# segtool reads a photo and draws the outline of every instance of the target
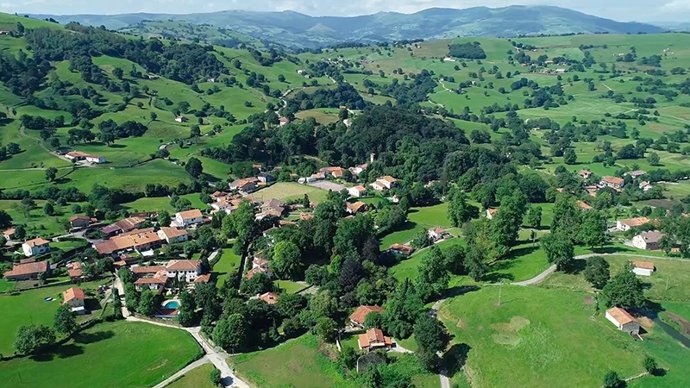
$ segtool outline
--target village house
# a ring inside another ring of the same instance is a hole
[[[170,227],[162,227],[157,233],[160,239],[165,240],[169,244],[173,244],[188,241],[188,234],[187,230]]]
[[[362,165],[357,165],[353,167],[350,167],[349,170],[354,176],[358,176],[368,168],[368,164],[360,164]]]
[[[279,126],[282,127],[290,123],[290,119],[288,117],[282,116],[280,117],[279,118]]]
[[[593,174],[592,171],[585,169],[578,171],[578,175],[584,180],[588,180],[592,175]]]
[[[359,201],[352,203],[346,203],[346,211],[348,214],[355,215],[360,213],[365,212],[369,209],[366,203]]]
[[[105,227],[101,228],[101,231],[108,236],[111,236],[129,232],[138,228],[142,226],[146,221],[146,219],[139,217],[128,217],[128,218],[118,221]]]
[[[15,229],[14,227],[10,227],[10,228],[5,229],[2,234],[5,239],[9,241],[10,240],[12,240],[15,236]]]
[[[360,350],[370,351],[383,348],[384,349],[389,349],[394,348],[395,344],[391,338],[384,335],[381,329],[373,328],[368,330],[363,334],[359,335],[358,342]]]
[[[584,211],[588,211],[593,209],[593,207],[585,202],[580,200],[576,201],[576,203],[579,208]]]
[[[652,189],[653,187],[653,186],[650,182],[646,181],[641,181],[638,186],[641,191],[646,192]]]
[[[624,184],[624,179],[618,177],[612,176],[605,176],[601,179],[600,183],[600,187],[607,187],[611,188],[615,190],[620,190],[623,188]]]
[[[66,265],[68,275],[73,282],[79,281],[83,279],[84,277],[83,271],[82,268],[82,263],[77,261],[73,262]]]
[[[379,178],[373,183],[377,184],[377,187],[383,187],[385,191],[386,190],[389,190],[397,186],[397,179],[391,176],[384,176]],[[374,189],[378,189],[376,187],[372,186]],[[379,189],[378,191],[384,191]]]
[[[74,229],[80,228],[79,229],[87,227],[95,220],[90,217],[80,215],[76,215],[69,218],[70,227]]]
[[[646,231],[648,232],[643,232],[633,237],[632,241],[632,245],[638,249],[649,250],[660,250],[660,244],[662,237],[663,239],[664,234],[658,231]]]
[[[596,197],[599,189],[600,188],[596,185],[588,185],[584,187],[584,188],[588,195],[592,197]]]
[[[485,214],[487,219],[492,220],[496,214],[498,210],[498,208],[488,208],[487,210],[486,208]]]
[[[204,222],[204,217],[202,213],[199,209],[190,209],[190,210],[179,212],[175,214],[175,224],[179,227],[186,228],[194,225],[199,224]]]
[[[163,289],[167,283],[168,279],[164,272],[151,276],[144,277],[137,279],[134,283],[136,291],[142,291],[147,288],[154,291],[159,291]]]
[[[141,253],[150,250],[158,248],[162,245],[163,241],[151,227],[147,229],[135,230],[116,236],[104,241],[96,243],[93,246],[100,255],[117,255],[129,251],[135,251]]]
[[[404,256],[409,256],[414,252],[414,248],[409,245],[405,244],[400,244],[397,243],[393,244],[389,247],[388,252],[394,254]]]
[[[346,170],[344,168],[336,166],[333,166],[329,167],[325,167],[320,169],[319,172],[324,174],[327,177],[338,178],[342,178],[344,175]]]
[[[619,231],[627,231],[633,228],[640,227],[649,223],[650,219],[646,217],[637,217],[628,219],[618,220],[616,226]]]
[[[449,231],[448,233],[445,229],[438,227],[434,227],[436,228],[429,229],[427,232],[429,238],[434,242],[440,241],[450,236]]]
[[[255,177],[247,177],[249,178],[244,178],[236,180],[229,184],[229,189],[232,191],[237,191],[245,195],[253,192],[258,190],[258,185],[259,179]]]
[[[212,213],[222,211],[226,213],[226,214],[230,214],[239,207],[243,199],[240,198],[229,198],[228,196],[219,198],[215,202],[210,205],[213,210]]]
[[[101,156],[92,155],[87,153],[77,151],[73,151],[65,154],[66,158],[72,161],[84,161],[95,164],[101,164],[106,162],[105,158]]]
[[[62,293],[63,299],[63,304],[69,306],[72,312],[78,314],[82,314],[86,313],[85,306],[85,293],[81,288],[73,287],[66,290]]]
[[[191,283],[195,280],[197,276],[201,274],[201,260],[172,260],[165,266],[167,273],[167,278],[176,278],[180,280],[184,279],[187,283]]]
[[[359,198],[366,195],[366,188],[362,185],[352,187],[348,188],[348,193],[351,197],[358,198]]]
[[[274,176],[270,174],[265,172],[262,172],[257,175],[257,177],[258,181],[264,184],[267,184],[275,181],[275,177]]]
[[[177,116],[175,119],[176,122],[180,123],[184,123],[188,121],[188,118],[184,116]]]
[[[49,241],[42,238],[37,238],[26,241],[22,245],[22,249],[25,256],[29,257],[41,255],[46,253],[50,251]]]
[[[256,275],[262,273],[272,278],[272,272],[269,267],[269,263],[268,260],[258,257],[254,257],[252,261],[252,269],[249,270],[246,275],[245,278],[249,280],[253,278]]]
[[[646,174],[646,171],[640,170],[633,170],[635,171],[631,171],[624,174],[631,177],[634,179],[636,179]]]
[[[375,305],[371,306],[363,305],[356,308],[354,312],[351,314],[349,318],[351,326],[355,328],[363,328],[366,317],[371,313],[383,313],[383,308]]]
[[[258,298],[258,299],[270,305],[275,305],[278,301],[278,295],[272,292],[267,292],[263,294],[261,294]]]
[[[4,277],[9,280],[14,280],[19,281],[23,280],[38,279],[42,274],[51,272],[47,261],[26,261],[18,264],[14,264],[12,270],[5,272]]]
[[[639,323],[635,319],[635,318],[624,309],[618,307],[614,307],[607,310],[605,314],[606,319],[615,325],[619,330],[632,334],[638,335],[640,327]]]
[[[655,271],[655,267],[653,262],[645,261],[633,261],[633,267],[632,272],[640,276],[651,276],[654,271]]]

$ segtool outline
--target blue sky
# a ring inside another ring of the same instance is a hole
[[[292,10],[312,15],[357,15],[373,13],[381,11],[395,11],[408,13],[431,7],[440,7],[463,8],[478,6],[498,7],[515,4],[527,4],[556,5],[622,21],[690,21],[690,0],[459,0],[349,0],[345,2],[328,0],[142,0],[0,0],[0,12],[66,14],[88,13],[99,14],[107,14],[141,12],[172,13],[190,13],[237,9],[261,11],[273,11]]]

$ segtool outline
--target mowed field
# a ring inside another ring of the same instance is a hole
[[[344,379],[339,373],[335,364],[319,351],[319,338],[308,334],[291,340],[276,347],[262,351],[249,353],[231,357],[228,362],[235,370],[239,377],[255,386],[265,388],[278,388],[289,387],[312,388],[333,387],[354,388],[360,386],[354,382]]]
[[[75,335],[73,339],[57,348],[54,352],[0,362],[0,382],[9,387],[42,387],[46,386],[72,388],[101,386],[106,387],[149,387],[163,380],[201,355],[201,350],[191,336],[184,331],[142,323],[119,321],[119,322],[99,324]]]
[[[304,185],[292,182],[279,182],[251,194],[251,197],[261,201],[268,201],[272,199],[289,200],[295,200],[303,198],[305,194],[309,196],[310,201],[318,203],[326,199],[328,192],[324,190],[308,185]]]
[[[38,324],[52,325],[55,313],[60,305],[63,291],[75,285],[69,284],[65,285],[61,285],[23,291],[15,295],[0,295],[0,311],[2,311],[2,318],[0,321],[0,353],[7,355],[14,353],[14,342],[16,333],[21,325]],[[96,290],[99,285],[107,283],[109,281],[96,281],[94,282],[83,283],[79,286],[88,292]],[[44,301],[46,297],[51,297],[55,299],[51,301]]]
[[[650,327],[645,342],[635,341],[629,336],[619,331],[599,313],[595,312],[592,295],[581,292],[527,287],[505,286],[500,289],[496,287],[486,287],[451,300],[444,305],[439,315],[454,337],[453,344],[467,352],[466,374],[475,386],[507,386],[560,387],[564,386],[599,387],[607,370],[614,370],[624,377],[634,376],[644,371],[642,361],[646,354],[658,357],[663,368],[683,368],[678,364],[671,365],[672,360],[655,350],[662,347],[672,354],[688,355],[688,351],[673,341],[660,330]],[[502,301],[498,306],[499,293]]]
[[[217,387],[211,383],[210,376],[211,372],[215,369],[212,363],[206,363],[192,370],[170,384],[166,387],[173,388],[214,388]]]

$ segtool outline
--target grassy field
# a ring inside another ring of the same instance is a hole
[[[0,362],[0,379],[10,386],[17,387],[46,386],[71,388],[101,386],[110,386],[147,387],[158,383],[201,355],[201,350],[189,334],[181,330],[165,328],[148,324],[120,321],[113,323],[102,323],[75,335],[73,339],[50,353]]]
[[[408,214],[408,222],[399,229],[388,234],[381,239],[381,249],[386,249],[391,245],[395,243],[406,243],[413,239],[420,231],[430,229],[435,227],[450,228],[451,226],[448,216],[448,203],[442,203],[437,205],[426,207],[411,208]]]
[[[241,263],[241,257],[235,253],[231,247],[223,248],[220,258],[213,267],[212,271],[217,274],[216,286],[220,288],[231,275],[239,271]]]
[[[336,387],[357,387],[358,385],[351,381],[345,380],[339,373],[335,364],[319,351],[319,340],[311,335],[304,335],[273,348],[261,351],[231,357],[228,362],[235,370],[238,376],[251,384],[264,388],[290,387],[311,388],[320,388],[325,386]]]
[[[318,203],[326,199],[327,191],[314,187],[291,182],[278,182],[264,189],[258,191],[251,194],[251,197],[264,201],[272,199],[290,200],[301,199],[306,194],[308,194],[310,201]]]
[[[215,388],[210,379],[210,374],[215,368],[211,362],[200,366],[190,371],[167,386],[171,388]]]
[[[0,322],[0,330],[3,334],[0,338],[0,353],[7,354],[11,354],[15,351],[13,346],[16,332],[20,326],[31,324],[41,324],[52,325],[54,315],[58,308],[61,301],[61,293],[74,285],[68,284],[24,291],[14,295],[0,295],[0,311],[3,311],[3,318]],[[86,291],[97,289],[98,285],[104,284],[108,281],[97,281],[95,282],[83,283],[79,286]],[[48,302],[43,299],[50,296],[55,300]]]
[[[469,346],[466,373],[475,386],[519,386],[542,387],[562,386],[565,380],[568,386],[599,386],[607,370],[614,369],[624,377],[642,372],[642,361],[644,357],[638,344],[614,327],[599,314],[593,318],[594,308],[587,294],[569,291],[552,291],[543,289],[512,286],[503,286],[501,292],[501,306],[497,305],[499,293],[498,287],[489,287],[455,298],[443,306],[440,315],[449,331],[455,336],[453,341],[458,347]]]
[[[287,280],[277,280],[273,283],[275,283],[277,287],[281,289],[284,293],[293,294],[298,292],[308,287],[308,286],[303,284]]]
[[[646,298],[655,301],[690,302],[690,290],[686,286],[690,280],[690,261],[679,259],[668,259],[664,258],[654,259],[644,259],[621,255],[622,256],[604,256],[605,261],[609,262],[612,276],[621,271],[624,265],[629,261],[641,260],[653,262],[657,270],[649,277],[640,277],[638,278],[648,285],[645,291]],[[556,273],[544,281],[542,286],[549,288],[564,288],[572,290],[591,290],[590,284],[584,278],[582,274],[572,274]]]

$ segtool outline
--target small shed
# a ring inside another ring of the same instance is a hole
[[[618,307],[614,307],[607,310],[605,315],[607,319],[616,326],[619,330],[633,334],[638,335],[639,333],[640,326],[633,316],[624,309]]]
[[[645,261],[633,261],[633,267],[632,271],[637,275],[642,276],[651,276],[654,271],[655,271],[655,267],[653,262]]]

